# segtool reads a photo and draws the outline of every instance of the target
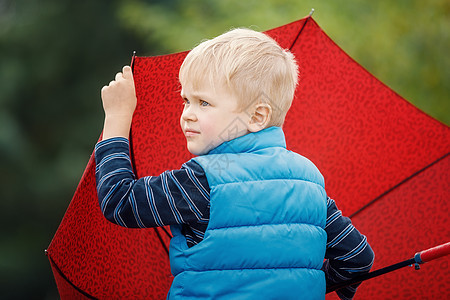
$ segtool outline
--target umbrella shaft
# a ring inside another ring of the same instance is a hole
[[[409,259],[392,265],[384,268],[379,269],[375,271],[362,275],[356,277],[350,280],[331,286],[327,288],[326,293],[329,293],[342,288],[373,278],[387,273],[404,267],[407,266],[415,264],[416,262],[414,258]]]

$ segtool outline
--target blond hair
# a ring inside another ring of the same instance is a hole
[[[183,86],[188,84],[197,90],[201,84],[208,84],[213,88],[218,82],[224,83],[239,100],[241,109],[246,110],[256,104],[263,103],[269,104],[272,109],[272,117],[269,126],[281,126],[291,105],[298,80],[298,68],[293,54],[287,50],[282,49],[274,40],[265,34],[253,30],[240,28],[229,31],[213,39],[204,41],[189,52],[180,68],[179,77],[180,82]]]

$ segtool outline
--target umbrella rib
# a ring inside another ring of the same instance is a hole
[[[168,237],[171,239],[173,237],[164,227],[160,227],[165,233],[167,236]]]
[[[86,297],[90,299],[98,299],[84,291],[78,287],[66,277],[66,276],[58,266],[54,260],[52,258],[48,252],[47,250],[46,253],[46,254],[50,261],[53,266],[60,276],[68,283],[77,291]]]
[[[293,45],[294,46],[303,30],[305,27],[308,21],[308,20],[312,18],[311,13],[310,14],[306,19],[294,40],[289,48],[289,50],[292,50]]]
[[[421,169],[415,172],[411,175],[407,177],[403,180],[398,183],[370,201],[350,215],[349,217],[352,218],[359,213],[380,199],[384,196],[403,184],[421,173],[434,165],[447,157],[450,153],[450,152],[449,152],[444,155],[436,160],[427,165]]]
[[[153,228],[156,233],[159,240],[164,249],[168,256],[169,256],[169,251],[160,234],[158,230],[157,231],[157,227],[155,227]]]
[[[130,128],[129,137],[130,158],[132,166],[133,172],[135,174],[137,174],[136,169],[134,153],[133,140],[132,128]],[[136,51],[133,51],[133,52],[130,64],[133,72],[134,70],[135,61],[136,57]]]

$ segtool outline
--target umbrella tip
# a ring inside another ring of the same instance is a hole
[[[312,8],[309,14],[309,17],[311,17],[315,11],[315,10],[316,9]]]
[[[134,61],[136,57],[136,51],[133,51],[130,65],[132,69],[133,72],[134,70]]]

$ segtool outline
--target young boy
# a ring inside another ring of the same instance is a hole
[[[364,236],[355,229],[348,218],[343,217],[332,199],[328,198],[324,189],[324,179],[315,166],[307,159],[286,149],[285,138],[281,127],[293,99],[298,77],[297,65],[293,56],[265,34],[246,29],[235,29],[195,47],[187,56],[180,69],[179,77],[184,107],[179,123],[187,141],[187,148],[196,157],[187,162],[178,170],[167,171],[160,175],[135,179],[129,157],[129,132],[136,101],[133,78],[130,67],[125,67],[101,93],[105,114],[103,138],[95,147],[97,187],[101,209],[107,220],[126,227],[150,227],[170,225],[173,236],[170,247],[171,271],[175,277],[167,299],[324,299],[325,287],[369,271],[373,262],[374,255]],[[341,299],[351,299],[356,291],[356,285],[337,292]]]

